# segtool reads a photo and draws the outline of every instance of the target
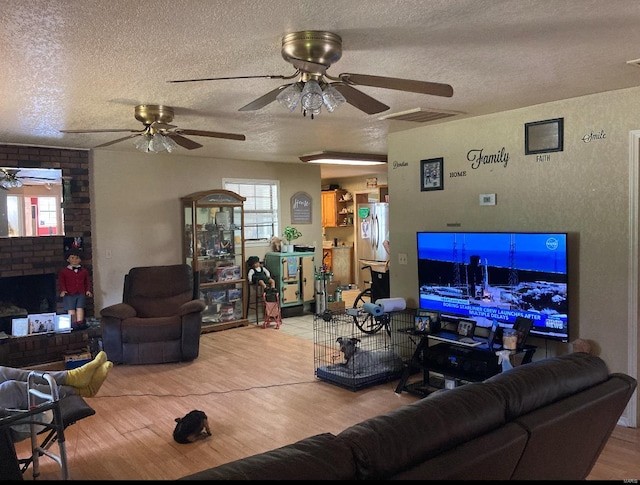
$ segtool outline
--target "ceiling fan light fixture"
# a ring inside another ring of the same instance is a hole
[[[323,101],[322,90],[318,82],[312,79],[306,82],[302,91],[301,100],[302,109],[312,114],[319,114],[320,108],[322,107]],[[313,112],[317,111],[317,113]]]
[[[327,151],[323,151],[301,156],[298,158],[303,162],[308,163],[325,164],[349,165],[354,166],[368,166],[386,164],[387,160],[386,155],[347,153]]]
[[[16,178],[3,178],[0,182],[0,186],[4,189],[18,188],[22,187],[23,183],[19,180]]]
[[[328,112],[332,112],[336,109],[341,105],[347,101],[342,94],[330,84],[327,84],[322,94],[323,101],[326,108]]]
[[[156,153],[166,151],[164,140],[164,136],[160,133],[156,132],[151,138],[149,142],[149,151]]]
[[[143,134],[136,140],[134,144],[135,148],[144,153],[152,152],[151,147],[151,142],[153,138],[151,134]]]
[[[299,85],[299,83],[293,83],[283,90],[277,95],[276,100],[283,106],[290,111],[294,111],[297,107],[301,99],[302,94],[302,90]]]
[[[170,137],[159,132],[152,134],[148,133],[144,134],[137,139],[134,145],[140,151],[144,153],[152,153],[171,152],[178,147],[178,144]]]
[[[163,135],[163,141],[164,149],[169,153],[173,152],[174,149],[178,148],[178,144],[169,136],[165,135]]]

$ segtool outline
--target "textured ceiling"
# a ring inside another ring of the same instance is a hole
[[[249,160],[297,162],[300,155],[323,150],[386,154],[386,133],[420,126],[416,122],[380,120],[380,116],[416,108],[461,112],[437,123],[589,94],[640,85],[640,69],[625,62],[640,57],[640,2],[636,0],[323,0],[156,0],[152,2],[76,0],[0,0],[0,91],[0,143],[89,148],[127,135],[120,133],[62,134],[59,129],[142,129],[133,113],[137,104],[163,104],[176,108],[173,124],[183,128],[246,134],[246,142],[191,136],[204,147],[190,151],[179,147],[181,154]],[[168,80],[227,76],[288,75],[295,71],[279,54],[283,34],[300,30],[329,30],[343,38],[343,57],[327,70],[331,75],[347,72],[447,83],[454,87],[454,96],[447,98],[369,87],[357,88],[392,108],[378,115],[369,115],[348,104],[331,113],[324,112],[313,120],[288,111],[275,102],[258,111],[239,112],[239,108],[286,82],[278,79],[233,80],[170,84]],[[134,150],[132,139],[97,150]],[[337,174],[323,170],[323,178]]]

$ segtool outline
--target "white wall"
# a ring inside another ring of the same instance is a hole
[[[164,155],[132,154],[100,149],[92,152],[91,169],[91,201],[95,307],[96,315],[104,307],[121,301],[124,276],[131,267],[182,263],[181,197],[195,192],[222,188],[222,178],[270,179],[280,180],[281,229],[290,223],[290,196],[299,191],[305,191],[313,197],[312,224],[295,224],[304,235],[295,243],[310,245],[322,241],[320,186],[320,167],[312,164],[295,164],[295,171],[290,163],[255,162],[189,157],[178,154]],[[248,255],[262,256],[271,248],[264,246],[245,249]],[[315,251],[320,257],[320,248]]]

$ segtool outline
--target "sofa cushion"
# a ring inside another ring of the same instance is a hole
[[[602,382],[608,379],[609,373],[605,362],[599,358],[585,353],[572,353],[533,362],[522,366],[516,367],[508,371],[494,376],[484,381],[488,386],[503,396],[507,404],[505,417],[508,421]]]
[[[403,470],[409,469],[428,459],[478,436],[493,430],[505,424],[505,403],[503,398],[482,383],[473,383],[450,390],[435,393],[421,400],[364,421],[346,429],[338,435],[349,443],[356,458],[358,479],[387,479]]]
[[[355,478],[355,466],[352,453],[348,446],[331,433],[325,433],[309,437],[289,445],[225,464],[184,477],[183,480],[214,480],[219,479],[232,480],[350,480]]]

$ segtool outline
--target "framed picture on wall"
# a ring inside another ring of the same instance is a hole
[[[443,190],[443,157],[437,158],[421,160],[421,176],[420,180],[421,186],[421,191]]]
[[[542,121],[527,123],[525,125],[525,155],[554,152],[563,151],[563,118],[557,118]]]

